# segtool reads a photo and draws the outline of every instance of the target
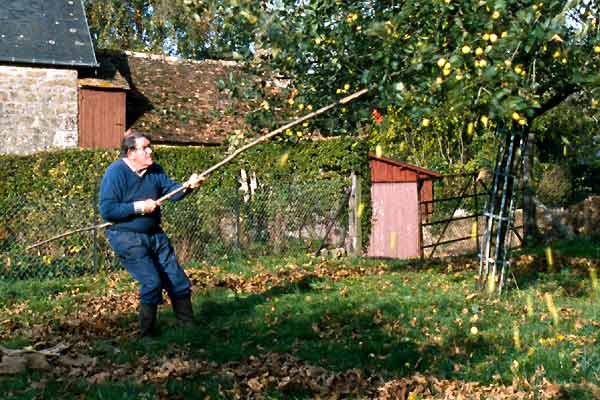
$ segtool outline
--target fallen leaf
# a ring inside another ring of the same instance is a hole
[[[69,357],[69,356],[59,359],[60,363],[66,366],[75,367],[85,367],[92,366],[96,364],[96,358],[92,358],[88,356],[79,354],[74,357]]]
[[[252,390],[255,392],[259,392],[262,391],[263,387],[263,386],[257,378],[252,378],[248,380],[247,384],[250,388]]]
[[[105,371],[104,372],[100,372],[92,376],[87,379],[90,384],[98,384],[104,382],[110,377],[110,373]]]

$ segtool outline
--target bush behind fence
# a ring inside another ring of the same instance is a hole
[[[163,228],[170,238],[182,265],[192,265],[221,258],[252,257],[275,254],[282,255],[316,250],[320,246],[329,225],[333,226],[326,240],[333,246],[344,246],[348,214],[340,211],[349,181],[343,177],[309,182],[259,185],[253,192],[244,192],[232,187],[215,189],[201,188],[183,200],[176,202],[168,202],[163,205]],[[0,199],[0,277],[4,279],[38,279],[74,276],[102,271],[114,271],[122,268],[106,241],[102,228],[73,234],[27,251],[26,246],[74,229],[103,223],[97,212],[96,196],[58,200],[20,196],[10,196]]]

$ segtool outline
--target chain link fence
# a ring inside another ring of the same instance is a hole
[[[325,240],[332,247],[343,247],[346,240],[348,214],[339,210],[344,207],[349,180],[340,178],[282,185],[265,184],[244,192],[236,188],[199,189],[181,201],[167,203],[162,206],[163,228],[170,238],[182,265],[193,265],[222,258],[251,258],[266,255],[284,255],[317,250]],[[120,264],[109,246],[102,229],[93,229],[72,234],[32,249],[26,249],[30,245],[75,229],[103,223],[97,211],[97,198],[47,199],[9,196],[0,199],[0,279],[36,279],[66,277],[121,269]]]

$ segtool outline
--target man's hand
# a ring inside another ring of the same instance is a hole
[[[161,205],[158,201],[150,199],[146,199],[148,200],[144,200],[142,206],[142,211],[143,209],[142,215],[147,214],[149,214],[155,211],[155,209],[159,207]]]
[[[189,189],[195,189],[201,185],[207,179],[195,173],[193,173],[183,185],[185,187]]]

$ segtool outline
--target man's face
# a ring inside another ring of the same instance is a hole
[[[149,140],[145,138],[137,138],[135,144],[136,149],[128,151],[128,158],[133,165],[137,169],[141,169],[149,167],[153,162],[152,155],[152,151]]]

